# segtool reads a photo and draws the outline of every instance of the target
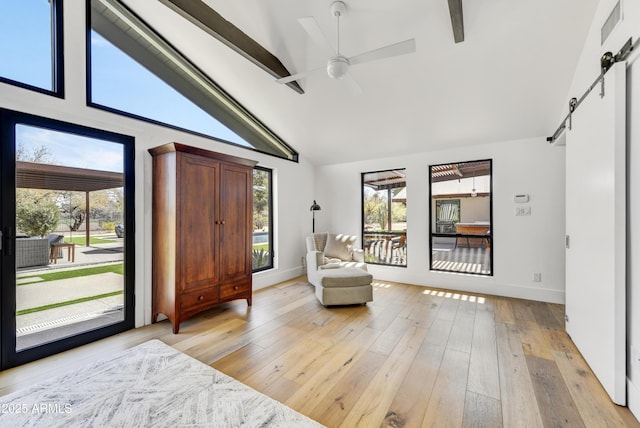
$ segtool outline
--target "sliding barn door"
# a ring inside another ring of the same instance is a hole
[[[626,255],[625,132],[626,68],[624,63],[617,63],[605,76],[605,95],[601,98],[599,85],[593,90],[574,112],[572,119],[572,129],[567,131],[566,156],[566,232],[568,236],[566,255],[566,330],[613,401],[620,405],[626,405],[626,358],[625,259]]]

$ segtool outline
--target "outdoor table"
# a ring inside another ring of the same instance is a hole
[[[68,261],[75,262],[75,243],[69,243],[61,242],[59,243],[55,243],[51,245],[50,260],[55,264],[57,264],[58,250],[63,248],[67,248],[68,254]]]

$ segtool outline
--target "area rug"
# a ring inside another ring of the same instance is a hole
[[[37,385],[0,398],[0,427],[231,427],[322,427],[322,425],[224,374],[156,340],[152,340],[113,356]]]

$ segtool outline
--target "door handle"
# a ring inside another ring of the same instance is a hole
[[[11,232],[11,228],[7,227],[5,230],[3,237],[0,241],[5,241],[4,245],[4,249],[5,255],[10,256],[14,255],[13,254],[13,241],[15,238]]]

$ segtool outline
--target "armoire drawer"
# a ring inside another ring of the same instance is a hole
[[[187,312],[200,307],[207,306],[217,303],[219,300],[219,291],[218,286],[187,293],[182,294],[181,299],[181,307],[182,311]]]
[[[220,299],[224,300],[236,295],[245,293],[251,290],[251,285],[247,283],[231,283],[225,284],[220,286]]]

